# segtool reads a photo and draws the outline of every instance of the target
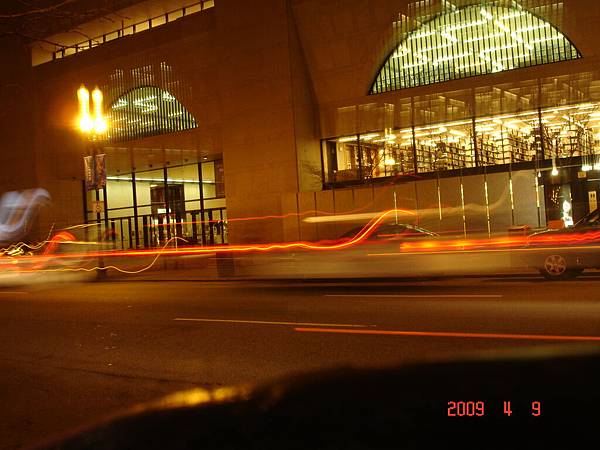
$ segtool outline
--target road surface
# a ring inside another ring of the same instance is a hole
[[[0,448],[17,448],[143,401],[152,400],[172,392],[197,386],[210,388],[239,383],[258,383],[292,373],[346,365],[373,366],[404,364],[419,361],[453,359],[476,353],[489,355],[527,347],[552,349],[569,345],[585,348],[600,348],[600,299],[597,293],[600,277],[590,276],[567,282],[547,282],[538,277],[471,278],[438,280],[293,282],[169,280],[167,275],[158,273],[144,279],[121,279],[98,283],[39,284],[31,287],[6,287],[0,289],[0,386],[3,406],[0,410]]]

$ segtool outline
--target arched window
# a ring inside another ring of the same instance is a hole
[[[523,9],[484,4],[445,12],[426,22],[408,34],[391,53],[379,72],[369,93],[374,94],[446,81],[548,63],[577,59],[581,57],[577,49],[556,27]]]
[[[181,131],[191,129],[197,126],[195,119],[176,98],[166,91],[154,86],[143,86],[132,90],[120,97],[111,105],[107,114],[109,121],[109,127],[108,140],[114,142],[132,140],[150,136]]]

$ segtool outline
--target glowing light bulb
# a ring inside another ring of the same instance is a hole
[[[96,88],[92,93],[92,97],[94,108],[94,112],[95,116],[93,124],[93,129],[97,134],[101,134],[105,133],[107,129],[107,125],[106,121],[103,116],[103,95],[100,89]]]
[[[94,125],[90,115],[89,106],[89,91],[82,85],[77,92],[78,97],[80,114],[79,127],[81,131],[87,133],[91,131]]]

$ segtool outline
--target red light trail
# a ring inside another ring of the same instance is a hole
[[[399,213],[415,215],[413,211],[393,209],[382,212],[375,217],[352,238],[343,240],[312,242],[300,241],[279,243],[215,246],[188,246],[177,248],[166,248],[171,243],[182,238],[173,238],[167,242],[163,248],[138,250],[107,250],[66,253],[55,253],[62,243],[93,245],[95,243],[78,242],[70,231],[61,231],[48,240],[42,254],[29,256],[15,255],[0,259],[12,263],[4,265],[8,270],[24,272],[29,271],[94,270],[81,267],[77,268],[48,269],[50,261],[69,260],[91,260],[101,257],[154,257],[152,263],[141,271],[150,268],[160,256],[207,255],[221,253],[262,253],[285,250],[336,251],[353,247],[364,242],[371,236],[378,226],[390,216]],[[528,236],[501,237],[480,239],[450,239],[430,238],[400,243],[398,255],[419,253],[508,250],[534,250],[559,245],[571,245],[575,246],[593,243],[600,243],[600,231],[583,233],[569,232]],[[128,273],[137,273],[140,271],[126,271],[114,266],[107,267]],[[393,241],[388,242],[393,246]]]

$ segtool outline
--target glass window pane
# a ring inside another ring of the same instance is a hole
[[[540,16],[516,7],[489,3],[465,6],[457,10],[453,8],[443,11],[435,17],[416,15],[413,23],[422,23],[420,27],[411,30],[409,22],[400,22],[397,32],[398,45],[381,69],[372,86],[371,94],[418,86],[535,65],[580,58],[579,52],[559,30]]]

